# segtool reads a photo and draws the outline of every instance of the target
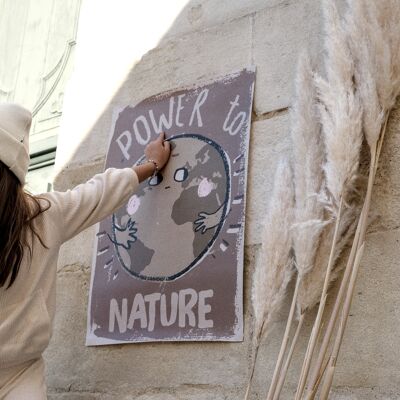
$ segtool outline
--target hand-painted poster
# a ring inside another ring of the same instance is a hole
[[[152,341],[241,341],[243,337],[242,293],[244,220],[249,133],[255,73],[253,69],[245,69],[205,85],[161,94],[146,99],[135,106],[127,106],[115,111],[106,167],[129,167],[142,161],[146,145],[164,131],[172,149],[169,163],[158,175],[142,183],[126,204],[99,224],[93,264],[88,321],[87,344],[92,345]]]

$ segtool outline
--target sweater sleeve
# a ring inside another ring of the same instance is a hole
[[[100,221],[115,211],[128,201],[129,198],[138,187],[139,181],[136,172],[131,168],[109,168],[102,173],[97,174],[85,183],[80,184],[70,190],[63,192],[54,191],[46,194],[48,199],[51,203],[51,207],[57,215],[53,215],[59,225],[60,235],[60,239],[62,243],[68,240],[90,226]]]

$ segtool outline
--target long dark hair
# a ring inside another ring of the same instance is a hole
[[[28,251],[29,257],[32,258],[33,244],[33,239],[29,243],[28,234],[31,233],[31,240],[35,235],[38,239],[43,247],[48,248],[43,242],[36,230],[34,224],[34,219],[40,214],[45,211],[50,207],[50,203],[46,200],[48,204],[45,208],[39,201],[41,198],[32,195],[25,191],[19,180],[14,174],[5,164],[0,161],[0,288],[7,285],[7,289],[13,284],[18,274],[23,256],[25,251]]]

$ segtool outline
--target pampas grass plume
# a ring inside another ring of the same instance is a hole
[[[253,280],[252,300],[255,314],[255,322],[254,335],[257,340],[265,336],[275,315],[279,310],[284,300],[287,286],[293,275],[293,267],[291,257],[291,249],[292,243],[290,227],[293,222],[294,195],[293,190],[293,176],[291,166],[287,160],[281,160],[278,165],[274,181],[274,187],[264,223],[262,237],[262,245]]]
[[[247,400],[249,395],[256,364],[258,352],[261,340],[265,338],[272,328],[274,320],[284,301],[287,287],[292,278],[294,271],[291,251],[292,247],[291,228],[293,221],[294,194],[292,169],[288,160],[283,159],[279,162],[274,179],[274,187],[270,200],[267,214],[263,225],[261,250],[256,265],[255,272],[253,276],[252,295],[252,302],[254,310],[254,326],[253,337],[254,355],[249,379],[244,399]]]
[[[334,230],[334,224],[332,223],[325,228],[321,236],[320,242],[316,253],[315,264],[312,272],[306,275],[300,284],[299,288],[297,304],[298,304],[297,310],[299,318],[300,313],[313,309],[317,305],[320,300],[326,273],[326,269],[333,238]],[[359,213],[359,208],[352,207],[345,210],[342,215],[339,230],[339,239],[336,244],[333,262],[334,267],[330,275],[329,284],[332,284],[337,278],[345,265],[343,263],[337,264],[337,262],[344,249],[349,243],[353,237],[356,225],[356,219]]]
[[[382,0],[374,2],[366,2],[362,0],[348,0],[349,11],[346,16],[346,23],[345,27],[349,38],[350,49],[356,64],[356,72],[355,77],[358,90],[360,94],[363,112],[363,127],[368,144],[371,149],[375,147],[380,135],[381,129],[385,116],[393,107],[400,92],[400,48],[399,44],[400,30],[400,5],[397,0]]]
[[[300,279],[313,268],[316,250],[323,227],[324,207],[317,195],[320,192],[324,176],[321,166],[324,161],[324,151],[315,99],[316,95],[311,63],[308,53],[303,53],[300,57],[298,64],[295,83],[295,99],[291,114],[291,133],[293,158],[295,190],[295,208],[294,215],[295,223],[292,228],[293,232],[293,245],[296,261],[296,266]]]
[[[325,46],[326,50],[325,66],[327,79],[317,76],[316,80],[319,100],[321,104],[319,107],[325,140],[326,156],[325,173],[328,191],[332,196],[336,206],[340,203],[342,197],[351,186],[355,179],[359,164],[360,151],[362,142],[362,136],[361,121],[362,115],[359,97],[355,91],[354,82],[354,64],[346,38],[346,34],[343,28],[335,5],[332,0],[324,0],[323,4],[326,32]]]

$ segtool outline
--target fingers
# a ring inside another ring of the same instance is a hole
[[[170,151],[170,142],[165,139],[165,131],[164,131],[160,133],[158,137],[155,141],[161,144],[164,149],[168,151]]]
[[[171,147],[170,141],[165,139],[165,131],[162,131],[157,138],[151,141],[146,147],[144,152],[147,158],[147,159],[151,159],[156,161],[160,169],[162,169],[168,161],[170,155]]]
[[[161,144],[165,139],[165,132],[163,132],[165,131],[161,132],[156,140],[157,142],[158,140]]]
[[[159,136],[156,140],[156,141],[160,142],[164,149],[168,154],[170,151],[170,142],[165,139],[165,131],[162,131]]]

